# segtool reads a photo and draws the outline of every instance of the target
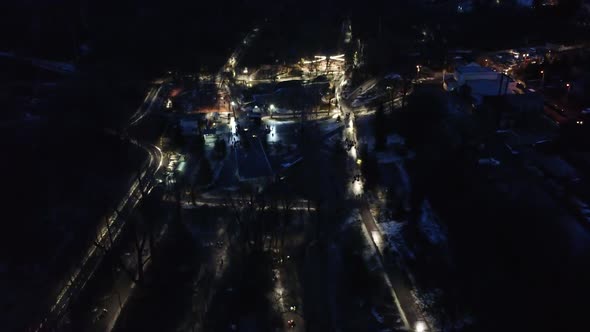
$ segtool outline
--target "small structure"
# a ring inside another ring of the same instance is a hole
[[[254,122],[255,123],[260,124],[262,117],[262,110],[259,106],[255,106],[252,110],[248,111],[247,116],[248,114],[248,119]]]

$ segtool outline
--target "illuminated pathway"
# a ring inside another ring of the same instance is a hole
[[[114,243],[118,237],[126,221],[121,216],[129,213],[133,210],[143,197],[143,192],[149,193],[153,185],[154,175],[162,168],[163,154],[160,148],[154,145],[141,143],[132,138],[120,137],[126,139],[131,143],[145,150],[149,158],[138,177],[132,182],[128,191],[123,197],[113,212],[107,217],[105,222],[101,224],[97,233],[96,242],[106,247],[110,247],[111,237]],[[66,279],[46,315],[39,324],[35,327],[34,331],[52,330],[66,312],[73,299],[77,296],[91,278],[102,262],[103,252],[97,249],[96,245],[92,242],[78,265]],[[140,107],[130,120],[130,126],[135,125],[152,110],[161,90],[161,86],[156,89],[152,88],[145,98],[144,103],[150,103]],[[106,130],[107,134],[116,135],[112,130]]]
[[[375,254],[373,255],[377,260],[378,267],[396,305],[406,330],[420,332],[431,331],[416,305],[410,291],[411,289],[405,280],[406,277],[398,267],[389,267],[384,261],[383,255],[384,245],[382,241],[383,237],[380,230],[377,226],[373,216],[370,211],[368,203],[364,196],[363,180],[359,179],[353,181],[354,176],[361,174],[360,167],[363,161],[358,158],[356,144],[348,152],[348,170],[352,178],[348,179],[349,186],[349,190],[348,194],[356,198],[360,207],[363,234],[367,241],[372,244]],[[342,88],[346,83],[344,76],[336,88],[336,95],[338,102],[344,114],[350,113],[349,121],[343,137],[353,142],[357,142],[357,134],[355,126],[355,118],[354,109],[349,106],[346,100],[340,97]]]

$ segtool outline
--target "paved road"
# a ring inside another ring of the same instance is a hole
[[[379,245],[383,236],[372,215],[367,201],[362,194],[363,187],[353,186],[352,192],[357,198],[356,203],[360,210],[362,223],[368,234],[375,249],[381,270],[386,283],[390,288],[405,327],[412,330],[419,324],[426,324],[424,319],[416,304],[410,291],[412,288],[407,278],[402,270],[393,262],[389,262],[384,259],[382,249]],[[356,109],[350,106],[349,100],[341,97],[341,85],[337,84],[336,94],[343,113],[355,113]],[[356,142],[358,140],[354,126],[355,120],[350,121],[351,128],[346,131]],[[353,148],[349,154],[352,159],[356,159],[356,154]],[[370,84],[375,80],[369,80]],[[425,330],[429,330],[427,326]],[[362,85],[367,87],[367,84]]]
[[[117,206],[117,212],[113,212],[107,219],[108,227],[105,222],[99,230],[97,242],[102,245],[106,245],[110,242],[109,229],[112,234],[113,240],[117,239],[125,222],[121,215],[126,215],[132,211],[142,198],[141,191],[150,190],[154,184],[154,176],[161,168],[163,160],[162,151],[155,145],[143,143],[127,136],[120,137],[142,148],[148,153],[149,159],[139,176],[134,178],[130,185],[130,189]],[[55,299],[46,314],[32,330],[36,331],[52,331],[67,311],[69,306],[84,288],[102,262],[103,254],[95,245],[91,244],[75,270],[67,277],[57,293]],[[129,120],[129,127],[136,125],[157,107],[162,104],[160,95],[167,80],[159,80],[149,90],[142,104]],[[222,68],[216,78],[222,95],[228,90],[226,83],[221,78]],[[227,62],[230,63],[231,58],[240,59],[244,47],[240,44]],[[244,45],[248,44],[256,35],[259,29],[255,29],[246,36]],[[112,328],[116,319],[116,315],[108,321],[112,321],[107,330]],[[112,131],[106,131],[111,134],[117,134]]]
[[[170,80],[165,79],[163,80],[158,80],[158,83],[152,86],[148,92],[142,104],[137,110],[130,118],[129,122],[129,126],[133,126],[139,123],[141,120],[158,106],[161,105],[161,92],[165,84]]]
[[[141,191],[150,191],[154,183],[154,175],[161,169],[163,156],[162,152],[157,146],[145,144],[129,137],[120,137],[145,150],[149,157],[147,163],[143,165],[141,173],[133,177],[129,189],[117,206],[115,211],[107,218],[108,227],[105,222],[101,224],[96,241],[102,245],[108,246],[110,242],[109,229],[115,241],[118,237],[126,221],[121,216],[126,215],[132,211],[142,198]],[[45,316],[41,319],[39,324],[34,327],[32,331],[48,331],[54,329],[66,312],[70,305],[81,292],[92,277],[102,262],[103,254],[94,244],[90,244],[86,252],[70,275],[66,276]],[[154,92],[152,88],[144,101],[150,104],[142,108],[142,111],[132,118],[133,124],[137,123],[136,119],[141,119],[154,108],[154,101],[158,99],[159,88]],[[107,130],[108,134],[116,134],[112,131]]]
[[[265,151],[260,141],[259,137],[248,137],[249,147],[245,147],[241,144],[233,148],[232,147],[237,164],[237,174],[240,179],[252,179],[256,178],[269,177],[273,175],[273,171]]]

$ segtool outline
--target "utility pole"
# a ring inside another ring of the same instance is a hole
[[[407,83],[408,83],[407,79],[402,79],[402,91],[403,89],[402,103],[401,108],[404,109],[405,109],[406,100],[407,92]]]

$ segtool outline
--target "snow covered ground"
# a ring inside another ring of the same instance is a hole
[[[424,200],[421,209],[420,220],[419,218],[421,232],[422,231],[432,244],[439,245],[447,243],[447,239],[446,230],[441,226],[440,221],[436,215],[433,211],[428,200]]]
[[[343,223],[341,227],[341,231],[343,231],[347,229],[353,225],[358,225],[361,221],[361,217],[360,213],[358,209],[353,209],[351,213],[346,219],[344,223]]]
[[[378,223],[377,226],[378,226],[386,244],[389,249],[403,255],[409,254],[412,258],[413,255],[407,246],[403,237],[403,229],[406,224],[405,222],[399,222],[391,220],[386,222]]]
[[[414,152],[410,151],[407,155],[403,156],[398,154],[398,153],[391,151],[387,151],[389,152],[377,152],[376,154],[377,160],[379,164],[385,164],[398,163],[402,162],[407,159],[411,159],[415,156]]]

